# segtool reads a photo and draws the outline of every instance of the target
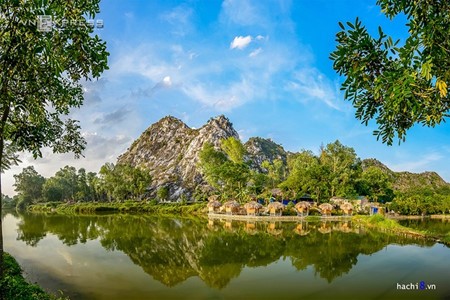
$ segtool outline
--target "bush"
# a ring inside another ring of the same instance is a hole
[[[13,300],[17,299],[26,300],[40,300],[63,299],[61,298],[57,298],[48,294],[38,286],[30,283],[26,282],[22,275],[22,271],[20,267],[16,261],[12,256],[5,252],[3,256],[4,262],[3,277],[0,281],[0,291],[1,293],[0,298],[6,300]]]
[[[152,205],[157,205],[158,204],[158,200],[154,199],[153,199],[149,201],[148,200],[148,204],[154,206]]]

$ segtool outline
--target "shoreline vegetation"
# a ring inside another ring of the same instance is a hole
[[[46,293],[42,288],[35,284],[30,283],[23,277],[21,268],[17,261],[8,253],[4,252],[3,257],[4,264],[3,277],[0,281],[0,299],[5,300],[13,300],[17,299],[26,300],[58,300],[69,299],[67,298],[59,297]]]
[[[69,203],[51,202],[31,205],[27,211],[41,213],[78,214],[115,213],[152,213],[160,215],[193,215],[202,217],[249,221],[285,221],[289,222],[302,221],[336,221],[349,220],[366,227],[391,232],[402,235],[408,235],[430,239],[443,244],[450,245],[450,233],[443,235],[438,235],[432,232],[422,231],[406,227],[399,224],[397,220],[412,219],[450,219],[450,215],[405,216],[399,215],[388,215],[376,214],[371,216],[367,215],[355,215],[351,216],[337,215],[323,216],[319,215],[299,216],[291,214],[274,216],[266,215],[251,216],[230,214],[208,213],[207,202],[191,203],[157,203],[157,201],[143,201],[139,202],[133,201],[126,201],[124,202],[96,203],[89,202],[83,203]]]
[[[117,212],[122,213],[145,213],[168,214],[183,214],[202,215],[207,212],[206,203],[198,202],[200,203],[159,203],[156,201],[144,201],[138,202],[130,200],[129,201],[119,202],[105,202],[99,203],[87,202],[70,204],[72,203],[51,202],[31,205],[26,209],[31,212],[47,212],[71,214],[72,213],[79,214],[92,213],[113,213]]]

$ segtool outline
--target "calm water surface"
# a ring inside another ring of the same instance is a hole
[[[68,216],[37,214],[9,214],[4,217],[4,228],[5,250],[11,253],[22,266],[27,277],[52,292],[62,291],[73,299],[450,299],[450,249],[440,244],[422,240],[396,236],[356,227],[349,222],[285,223],[253,223],[217,220],[159,217],[140,215],[124,215]],[[435,284],[436,290],[397,290],[397,284],[421,283]]]

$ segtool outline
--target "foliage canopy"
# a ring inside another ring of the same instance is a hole
[[[450,80],[450,37],[448,33],[450,26],[450,1],[386,0],[378,0],[377,4],[385,15],[391,19],[402,14],[406,16],[409,35],[403,45],[384,33],[381,27],[378,28],[378,36],[373,37],[358,18],[354,22],[338,23],[342,30],[336,34],[337,48],[329,55],[333,62],[333,68],[341,75],[346,76],[341,88],[345,92],[344,98],[352,102],[356,110],[356,117],[366,125],[374,118],[379,128],[373,133],[385,143],[391,145],[396,136],[400,142],[405,140],[407,130],[417,123],[432,127],[444,121],[450,108],[448,88]]]

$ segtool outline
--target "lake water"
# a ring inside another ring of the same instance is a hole
[[[261,222],[256,223],[219,220],[209,220],[205,218],[158,217],[116,214],[88,216],[68,216],[37,214],[8,214],[3,218],[5,251],[11,253],[22,266],[28,279],[55,293],[60,290],[73,299],[450,299],[450,248],[433,242],[388,234],[357,227],[349,222],[301,222],[297,223]],[[401,287],[414,289],[401,291]]]

